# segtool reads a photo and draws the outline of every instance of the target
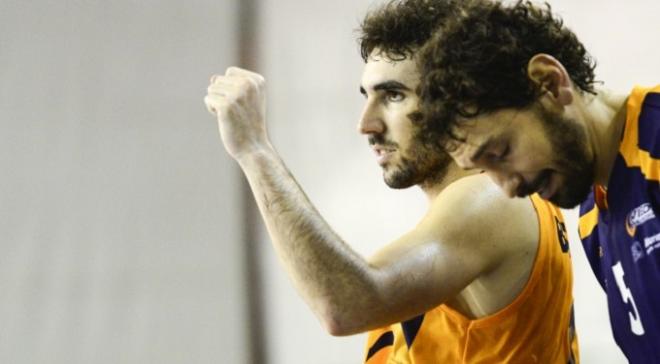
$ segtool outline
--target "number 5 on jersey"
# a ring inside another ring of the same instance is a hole
[[[639,336],[644,335],[645,331],[635,303],[634,299],[630,290],[625,284],[624,277],[624,271],[621,262],[619,262],[612,267],[612,269],[616,283],[620,291],[624,303],[630,303],[632,307],[632,312],[628,312],[629,316],[631,325],[631,331],[635,334]]]

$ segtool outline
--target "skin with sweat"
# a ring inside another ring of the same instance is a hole
[[[424,142],[413,116],[419,104],[415,90],[420,80],[413,59],[393,62],[375,50],[365,65],[360,87],[366,101],[358,123],[358,131],[364,135],[382,169],[385,183],[396,189],[419,185],[429,199],[429,210],[412,230],[391,242],[369,259],[360,256],[328,225],[306,196],[271,144],[265,126],[265,81],[261,75],[238,68],[229,68],[224,75],[213,75],[205,101],[208,109],[217,119],[222,141],[228,153],[237,161],[248,180],[280,261],[303,298],[328,331],[334,335],[346,335],[366,331],[405,320],[445,303],[470,318],[479,318],[496,312],[509,304],[525,286],[535,259],[539,238],[539,227],[533,205],[529,199],[508,199],[486,175],[462,170],[434,145]]]

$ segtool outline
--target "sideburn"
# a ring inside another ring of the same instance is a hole
[[[423,165],[426,172],[423,175],[423,180],[417,182],[417,184],[423,185],[433,185],[442,181],[446,175],[448,165],[453,161],[442,145],[441,139],[441,135],[429,128],[423,113],[419,111],[415,111],[408,114],[407,116],[411,121],[415,130],[413,140],[420,144],[417,146],[411,146],[411,151],[416,157],[417,161]]]

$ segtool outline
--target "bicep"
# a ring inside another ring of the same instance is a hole
[[[427,311],[447,301],[455,296],[479,276],[488,267],[488,260],[476,252],[472,242],[464,241],[460,234],[450,234],[419,227],[413,231],[403,236],[382,249],[369,259],[369,263],[375,273],[382,302],[386,302],[392,315],[402,319]]]
[[[410,316],[424,312],[450,300],[482,275],[492,272],[506,262],[518,250],[534,244],[538,238],[538,228],[533,207],[528,199],[508,199],[495,188],[493,193],[476,193],[467,196],[456,194],[431,206],[430,212],[415,229],[382,249],[368,261],[374,270],[378,287],[385,302],[389,302],[392,311]]]

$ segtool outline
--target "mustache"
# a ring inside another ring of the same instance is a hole
[[[517,196],[522,197],[533,194],[539,189],[541,185],[545,183],[550,176],[552,172],[548,169],[546,169],[539,173],[534,179],[531,183],[524,183],[519,186],[516,192]]]
[[[370,146],[377,145],[375,144],[380,145],[386,147],[398,148],[399,144],[395,142],[390,140],[386,140],[384,136],[379,134],[380,135],[370,135],[368,138],[368,142]]]

